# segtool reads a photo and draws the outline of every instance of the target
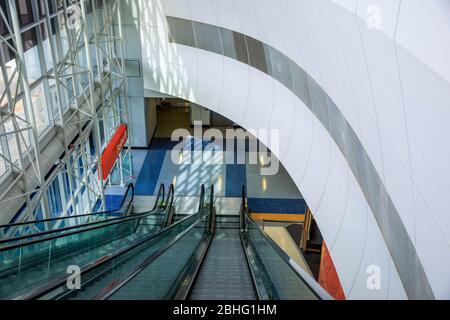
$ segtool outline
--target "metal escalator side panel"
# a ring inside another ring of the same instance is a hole
[[[331,299],[328,293],[306,272],[293,261],[248,215],[248,209],[246,200],[245,187],[243,187],[241,211],[240,214],[242,243],[246,252],[249,264],[251,268],[258,294],[261,299],[279,299],[288,300],[293,299],[304,300]]]
[[[190,293],[198,275],[212,242],[214,236],[216,211],[214,206],[212,205],[213,201],[210,202],[209,215],[205,222],[205,232],[202,240],[195,249],[193,253],[183,269],[179,274],[176,281],[175,280],[168,294],[163,298],[166,300],[186,300]]]

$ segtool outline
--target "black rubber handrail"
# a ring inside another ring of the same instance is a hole
[[[165,201],[166,209],[166,214],[162,225],[163,227],[167,227],[168,226],[171,219],[172,213],[172,209],[174,198],[174,186],[172,183],[169,187],[167,198]]]
[[[262,235],[280,257],[293,271],[305,284],[313,293],[317,298],[324,300],[331,300],[332,298],[314,279],[299,266],[269,237],[265,231],[261,230],[261,228],[257,228]],[[244,210],[243,215],[244,224],[243,225],[243,231],[247,231],[247,227],[245,219],[247,217],[250,221],[256,225],[255,221],[248,215],[248,209],[246,205],[246,195],[245,186],[243,186],[242,201]]]
[[[161,193],[164,194],[164,188],[161,184],[155,204],[152,210],[150,211],[130,216],[125,216],[87,223],[78,225],[31,234],[19,237],[0,240],[0,244],[31,238],[46,236],[42,238],[16,243],[10,245],[0,246],[0,252],[1,252],[43,242],[73,235],[93,230],[123,222],[142,218],[142,217],[154,214],[160,200],[162,196]],[[81,229],[70,232],[69,230],[77,229],[77,227]],[[56,235],[51,235],[56,233]]]
[[[134,186],[131,182],[127,187],[126,191],[119,207],[119,209],[112,210],[100,212],[91,213],[80,215],[68,216],[51,218],[31,221],[27,221],[0,225],[0,228],[7,228],[25,225],[30,224],[44,223],[48,222],[55,221],[72,218],[84,217],[105,214],[110,214],[121,210],[127,197],[129,191],[131,190],[131,193],[132,197],[130,203],[130,204],[134,202]],[[129,207],[128,205],[127,210]]]
[[[195,215],[190,215],[185,218],[175,223],[153,235],[150,235],[142,239],[123,249],[112,254],[107,255],[81,268],[80,274],[81,278],[88,273],[98,268],[100,268],[107,263],[113,260],[122,256],[145,243],[160,236],[164,233],[168,231],[189,219],[193,219],[191,218]],[[16,298],[19,300],[38,299],[44,296],[66,284],[67,279],[67,275],[64,276],[58,279],[52,281],[38,288]],[[199,208],[203,208],[204,202],[204,196],[205,192],[204,185],[202,185],[201,188],[199,203]],[[198,224],[196,222],[192,224]]]

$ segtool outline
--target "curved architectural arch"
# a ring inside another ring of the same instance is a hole
[[[206,1],[195,0],[177,1],[161,0],[149,5],[141,1],[141,32],[145,89],[154,90],[188,99],[221,113],[247,128],[280,128],[282,141],[279,156],[316,215],[348,297],[395,298],[419,298],[448,297],[450,285],[441,279],[450,279],[446,268],[450,265],[448,242],[440,229],[446,227],[445,220],[432,214],[423,198],[425,194],[415,185],[411,175],[418,176],[423,172],[415,172],[411,152],[415,146],[410,139],[392,138],[390,129],[398,127],[400,136],[404,136],[406,116],[393,107],[391,123],[384,125],[382,104],[395,105],[390,99],[400,96],[400,109],[410,107],[402,80],[410,79],[399,71],[402,63],[414,63],[414,68],[426,67],[426,75],[441,85],[443,90],[436,108],[447,101],[449,85],[445,74],[437,75],[427,63],[406,51],[395,42],[387,45],[389,27],[380,31],[364,31],[363,20],[359,18],[366,1],[352,1],[354,6],[343,7],[333,1],[280,1],[278,5],[266,2],[240,1]],[[377,41],[393,50],[383,62],[396,61],[397,89],[381,85],[368,50]],[[249,60],[247,65],[243,56],[230,57],[224,50],[224,35],[222,30],[233,30],[238,37],[246,37]],[[188,40],[189,35],[172,36],[170,43],[166,15],[195,22],[192,33],[194,42]],[[289,61],[293,85],[283,70],[283,62],[275,70],[251,58],[267,49],[279,61]],[[379,265],[383,276],[381,290],[375,291],[366,288],[367,266]],[[433,244],[415,220],[422,207],[428,211],[424,220],[441,250],[433,254],[423,249]],[[202,33],[211,32],[211,26],[216,28],[222,51],[218,52],[217,43],[202,43]],[[296,92],[294,79],[302,70],[308,91]],[[401,19],[400,10],[411,10],[412,4],[407,9],[385,5],[380,1],[375,1],[388,13],[397,12],[397,24]],[[350,61],[344,49],[346,42],[355,45],[354,61]],[[308,32],[296,32],[292,27],[296,13],[299,17],[299,27],[308,25]],[[413,215],[405,209],[405,200],[411,198]],[[316,34],[328,40],[323,51]],[[356,42],[346,36],[343,31],[350,31],[358,37]],[[439,256],[444,256],[443,266],[432,266]],[[402,161],[404,148],[411,155]],[[403,189],[403,193],[397,192],[395,182]],[[392,181],[388,174],[395,174],[397,181]],[[439,167],[430,173],[439,176]],[[405,162],[409,164],[405,174],[403,169]],[[336,55],[329,52],[335,45]],[[354,79],[362,79],[358,85]]]

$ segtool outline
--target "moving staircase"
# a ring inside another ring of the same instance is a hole
[[[33,297],[35,291],[39,292],[40,288],[45,287],[51,282],[68,277],[67,271],[69,266],[85,266],[94,261],[103,259],[114,252],[166,227],[169,217],[173,211],[174,190],[172,185],[166,197],[164,188],[162,185],[159,190],[153,210],[144,213],[129,215],[129,209],[132,205],[131,201],[127,206],[127,214],[120,216],[107,215],[103,213],[101,219],[91,222],[71,225],[41,232],[26,232],[17,237],[0,240],[0,299],[23,299]],[[62,218],[67,220],[77,218],[73,217]],[[50,219],[44,222],[54,222]]]
[[[0,268],[0,298],[35,299],[109,299],[113,300],[134,299],[138,300],[157,299],[218,299],[260,300],[279,299],[330,299],[329,295],[304,271],[278,247],[274,241],[254,222],[248,214],[246,194],[243,186],[240,212],[235,215],[222,215],[216,213],[214,203],[214,189],[212,185],[207,195],[204,186],[201,186],[197,213],[173,213],[173,209],[165,212],[156,231],[146,230],[150,214],[126,216],[117,221],[106,221],[98,225],[74,232],[64,233],[59,232],[54,239],[39,238],[37,244],[41,258],[29,259],[28,267],[22,271],[22,266],[17,264],[17,259],[11,259],[12,271],[9,276],[4,267]],[[80,267],[80,289],[67,286],[66,267],[72,263]],[[54,260],[43,260],[42,255],[51,253],[56,247],[59,251]],[[83,250],[76,250],[80,243],[84,240]]]

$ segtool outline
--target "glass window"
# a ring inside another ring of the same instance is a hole
[[[73,79],[74,78],[70,77],[66,79],[66,86],[65,88],[67,92],[68,98],[69,103],[64,103],[62,106],[63,111],[67,110],[69,108],[69,104],[73,102],[75,99],[75,93],[73,83]]]
[[[234,44],[236,50],[237,60],[247,64],[249,63],[248,54],[247,48],[244,35],[236,32],[233,32],[233,36]]]
[[[48,3],[49,13],[51,14],[55,12],[54,9],[53,5],[53,1],[51,0],[40,0],[40,3],[38,7],[39,11],[40,18],[41,17],[45,16],[45,3]]]
[[[8,29],[4,21],[2,20],[4,19],[0,17],[0,35],[4,36],[5,35],[9,33]],[[8,13],[6,9],[6,1],[1,1],[0,4],[0,8],[5,16],[6,16],[8,20],[9,22],[9,18]]]
[[[222,40],[224,55],[237,60],[244,63],[248,64],[248,56],[246,44],[244,35],[224,28],[220,28],[220,31]]]
[[[105,141],[104,124],[102,116],[100,115],[98,120],[99,122],[99,126],[100,136],[101,146],[103,146],[105,142]]]
[[[82,90],[88,86],[89,82],[89,78],[87,68],[87,57],[85,49],[85,47],[84,46],[79,49],[79,50],[77,55],[79,60],[79,64],[80,68],[78,68],[81,74],[79,75],[81,83],[81,87],[78,89]]]
[[[67,165],[65,165],[64,168],[63,178],[64,182],[64,190],[66,199],[69,199],[70,197],[70,189],[69,178],[67,170]]]
[[[78,166],[79,172],[79,176],[82,177],[84,173],[83,160],[81,156],[78,159]]]
[[[293,89],[293,83],[291,71],[290,66],[290,60],[283,54],[274,48],[268,47],[270,55],[271,63],[271,75],[276,79],[282,83],[291,90]]]
[[[51,104],[50,104],[52,108],[50,114],[50,119],[54,119],[54,123],[60,123],[61,119],[59,109],[59,98],[57,90],[56,81],[53,79],[49,79],[49,95],[51,100]]]
[[[89,145],[90,155],[93,156],[94,156],[95,152],[95,150],[94,135],[92,129],[89,136]]]
[[[58,9],[62,9],[64,4],[64,1],[66,0],[56,0],[57,8]]]
[[[311,106],[311,100],[310,93],[308,87],[308,76],[305,71],[292,61],[290,61],[293,79],[293,90],[296,96],[302,100],[307,106]]]
[[[169,30],[169,42],[176,43],[185,45],[195,47],[195,40],[192,22],[188,20],[171,17],[167,17],[167,19]]]
[[[312,106],[311,110],[315,115],[321,122],[330,133],[331,131],[331,127],[330,122],[327,102],[327,98],[326,94],[317,82],[310,77],[308,80],[309,90],[310,88]]]
[[[57,217],[62,213],[63,209],[60,190],[58,178],[58,175],[51,183],[47,190],[47,194],[52,218],[53,217]]]
[[[31,32],[27,37],[28,41],[23,37],[24,45],[25,49],[25,42],[28,42],[29,47],[24,54],[24,59],[26,67],[29,84],[31,84],[38,79],[42,77],[41,62],[40,64],[39,53],[35,40],[31,39],[32,36],[36,39],[35,29],[34,28],[22,34],[24,36],[30,32]],[[33,36],[30,35],[33,34]]]
[[[198,22],[193,22],[195,36],[197,48],[223,55],[222,54],[222,47],[219,30],[217,26],[214,26]]]
[[[266,59],[266,55],[263,43],[253,38],[246,36],[245,36],[249,57],[249,62],[251,66],[265,73],[268,73],[268,60]]]
[[[62,56],[65,56],[67,53],[69,49],[69,40],[67,30],[65,23],[64,16],[62,15],[58,15],[59,27],[60,31],[60,35],[62,47]]]
[[[16,0],[16,3],[18,14],[20,26],[24,26],[29,24],[33,22],[34,21],[33,16],[32,9],[31,0]]]
[[[42,220],[43,218],[43,213],[41,203],[39,203],[37,207],[35,209],[33,215],[35,220]]]
[[[49,120],[47,104],[44,92],[44,88],[43,83],[41,83],[31,91],[31,96],[33,107],[36,124],[37,130],[39,135],[43,133],[49,126],[50,123]]]
[[[50,43],[49,39],[49,35],[47,27],[44,23],[41,26],[43,43],[42,43],[44,54],[45,63],[46,67],[46,71],[48,71],[52,69],[54,64],[53,61]]]
[[[26,120],[25,112],[22,99],[15,103],[14,111],[15,117],[11,117],[6,121],[4,122],[5,126],[5,130],[7,134],[8,146],[10,153],[10,161],[14,162],[18,161],[19,155],[16,138],[12,132],[18,129],[23,129],[29,126]],[[26,149],[30,147],[30,130],[23,130],[19,131],[17,135],[19,140],[22,153],[24,154]]]
[[[219,28],[220,32],[223,46],[223,54],[228,57],[237,60],[237,57],[235,45],[233,37],[233,32],[230,30],[222,28]]]
[[[13,48],[13,44],[12,40],[9,40],[8,43],[1,43],[1,49],[3,52],[5,64],[15,59],[15,57],[14,52],[10,49],[12,45]]]
[[[36,30],[37,29],[33,28],[22,33],[22,40],[24,52],[25,52],[33,48],[37,45],[37,39]]]
[[[0,157],[0,177],[6,172],[6,168],[4,159]],[[1,144],[0,147],[0,154],[4,155]]]

